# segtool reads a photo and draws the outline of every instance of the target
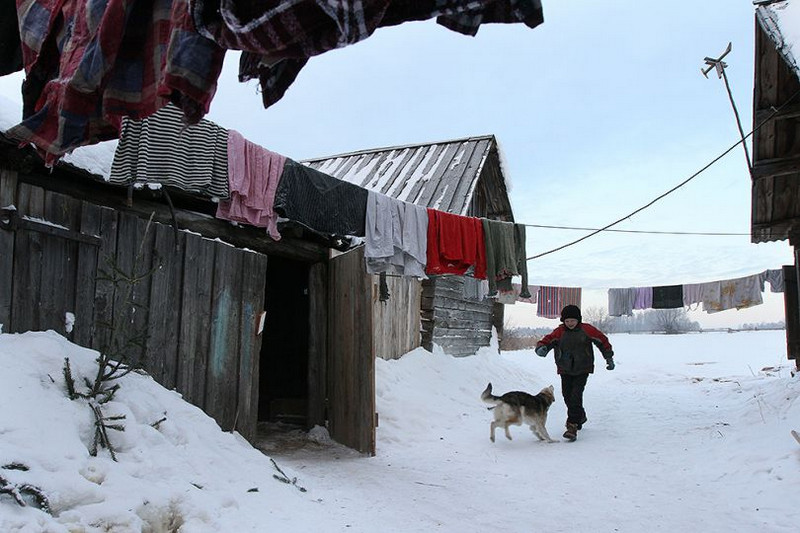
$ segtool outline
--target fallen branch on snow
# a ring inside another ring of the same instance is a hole
[[[288,476],[283,472],[274,460],[275,459],[269,458],[275,468],[281,475],[273,474],[273,478],[280,481],[294,486],[302,492],[306,492],[305,488],[297,484],[297,478],[295,477],[290,480]]]

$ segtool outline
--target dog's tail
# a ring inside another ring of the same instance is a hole
[[[492,384],[489,382],[486,388],[482,393],[481,398],[484,402],[492,405],[490,409],[499,404],[499,397],[492,395]]]

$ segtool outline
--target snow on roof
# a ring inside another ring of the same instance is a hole
[[[337,178],[400,200],[457,214],[464,215],[468,212],[477,181],[490,150],[498,145],[493,135],[486,135],[438,142],[371,149],[302,161],[305,165]]]
[[[476,184],[491,148],[499,149],[493,134],[432,143],[409,145],[358,151],[340,155],[302,161],[307,165],[332,176],[401,200],[457,214],[467,215]],[[88,146],[80,147],[65,155],[58,165],[66,164],[85,171],[106,181],[110,179],[111,167],[118,141],[112,140]],[[0,95],[0,133],[4,133],[20,121],[22,114],[20,105]],[[505,165],[501,163],[501,171],[506,179]]]
[[[759,3],[756,13],[760,25],[773,41],[778,51],[800,79],[800,29],[800,0],[780,0],[782,1],[763,2]]]
[[[111,140],[92,145],[76,148],[73,152],[66,154],[58,165],[65,164],[83,170],[108,182],[110,175],[111,167],[118,142],[117,140]],[[0,133],[4,134],[9,129],[19,123],[22,117],[22,110],[20,105],[5,97],[0,96]]]

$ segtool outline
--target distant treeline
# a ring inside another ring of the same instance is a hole
[[[592,324],[607,334],[614,333],[643,333],[676,334],[706,331],[733,331],[778,330],[785,329],[784,321],[744,324],[738,327],[703,330],[698,322],[690,320],[685,309],[644,310],[631,316],[613,317],[608,315],[604,308],[590,307],[583,310],[583,321]],[[505,348],[504,345],[525,345],[534,344],[540,337],[552,331],[553,327],[515,327],[511,325],[506,325],[501,344],[501,349],[521,349],[519,348]]]

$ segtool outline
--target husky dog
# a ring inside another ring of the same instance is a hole
[[[517,425],[528,424],[532,432],[541,440],[549,442],[554,442],[550,437],[546,429],[547,414],[550,406],[555,400],[553,385],[543,388],[538,394],[534,395],[519,391],[508,392],[499,397],[492,394],[492,384],[490,383],[480,396],[483,401],[494,406],[487,409],[494,410],[494,419],[491,423],[490,440],[495,443],[495,431],[498,426],[503,428],[507,439],[512,440],[509,430],[509,425]]]

